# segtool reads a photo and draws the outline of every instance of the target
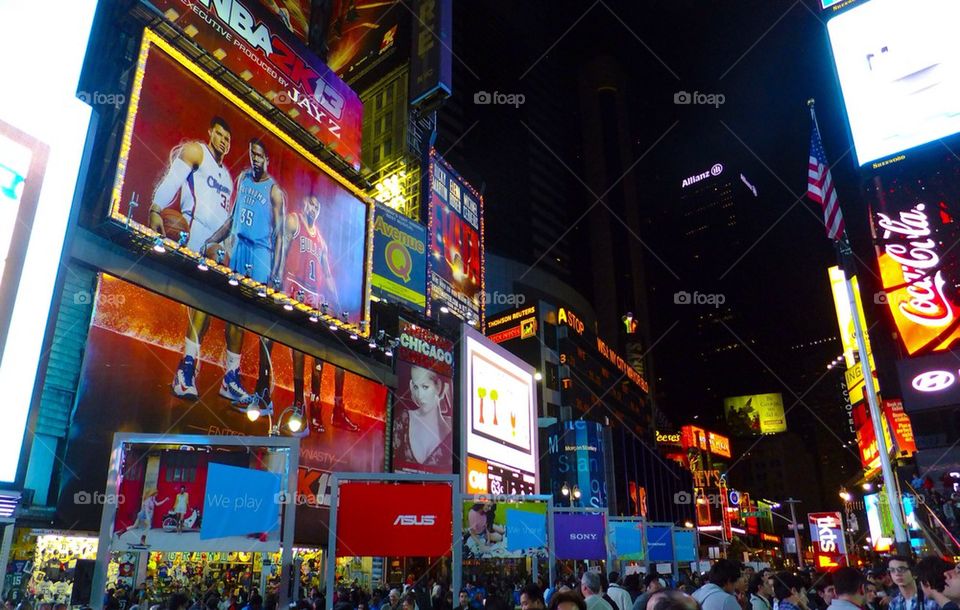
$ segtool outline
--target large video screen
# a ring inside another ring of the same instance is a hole
[[[954,0],[872,0],[830,19],[827,25],[859,166],[887,158],[907,150],[960,132],[960,38],[956,34],[956,24],[960,22],[960,4]]]
[[[147,32],[132,96],[113,195],[112,217],[148,237],[159,233],[179,243],[182,237],[189,254],[215,261],[242,277],[245,285],[261,286],[271,298],[288,297],[308,308],[330,314],[332,322],[358,330],[368,314],[369,275],[367,270],[372,224],[372,204],[364,201],[359,191],[190,63],[153,34]]]
[[[462,386],[464,411],[463,420],[466,461],[467,489],[469,493],[492,493],[497,494],[538,493],[538,470],[536,400],[534,369],[468,326],[464,324],[461,365],[464,371]]]
[[[271,405],[276,432],[301,436],[298,480],[297,541],[325,543],[331,472],[382,472],[384,468],[387,387],[314,357],[104,273],[96,293],[79,296],[94,300],[94,310],[85,350],[73,422],[67,448],[59,514],[69,522],[77,521],[81,528],[97,529],[100,508],[76,504],[76,497],[96,497],[102,490],[114,431],[202,435],[265,436],[271,431],[266,413],[254,422],[249,420],[243,395],[257,396],[263,413]],[[294,405],[300,409],[303,425],[294,433],[288,426]]]

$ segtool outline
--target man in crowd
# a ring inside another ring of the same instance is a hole
[[[914,565],[912,558],[895,554],[889,558],[887,565],[889,573],[894,583],[898,588],[898,592],[891,600],[888,607],[889,610],[938,610],[939,606],[936,601],[924,598],[923,592],[919,588],[913,573]]]
[[[520,594],[520,604],[521,610],[545,610],[546,607],[539,587],[535,584],[530,583],[522,588]]]
[[[585,600],[587,610],[613,610],[611,606],[607,601],[603,599],[603,591],[600,576],[596,572],[586,571],[581,578],[581,593]]]
[[[957,602],[960,601],[960,575],[955,566],[936,556],[929,556],[920,560],[916,567],[916,579],[920,584],[921,590],[926,599],[935,601],[942,610],[960,610]]]
[[[773,578],[774,586],[774,595],[778,602],[778,610],[799,610],[807,607],[807,601],[806,590],[803,582],[800,577],[790,572],[783,571],[775,574]]]
[[[663,589],[663,585],[658,575],[654,573],[647,573],[643,579],[643,591],[636,599],[631,610],[646,610],[650,597],[655,593]]]
[[[465,589],[459,592],[458,605],[454,610],[469,610],[470,605],[469,592]]]
[[[814,582],[814,589],[815,595],[809,601],[811,608],[816,608],[820,610],[826,610],[836,597],[836,591],[829,574],[823,574]]]
[[[609,584],[607,594],[616,604],[619,610],[631,610],[633,606],[633,601],[629,593],[622,585],[620,579],[620,572],[613,571],[608,574]]]
[[[572,590],[558,591],[551,596],[551,600],[549,610],[587,610],[587,606],[580,594]]]
[[[694,592],[693,596],[700,605],[703,610],[741,610],[741,607],[734,594],[741,580],[742,572],[740,564],[728,559],[720,559],[715,562],[708,574],[708,582]]]
[[[851,567],[842,567],[833,572],[832,584],[834,597],[830,603],[828,610],[862,610],[865,600],[864,579],[859,571]]]
[[[772,610],[773,584],[773,579],[765,571],[760,573],[755,574],[750,581],[748,587],[751,610]]]

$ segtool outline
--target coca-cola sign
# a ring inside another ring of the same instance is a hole
[[[886,300],[904,346],[910,355],[949,349],[960,337],[957,298],[943,258],[950,250],[940,235],[939,228],[945,217],[936,206],[923,201],[914,201],[911,205],[896,209],[881,209],[875,215],[875,236],[877,240],[878,258],[884,291],[878,301]],[[884,207],[890,208],[888,198],[883,198]]]

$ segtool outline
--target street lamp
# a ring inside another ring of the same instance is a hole
[[[845,489],[841,488],[840,492],[839,493],[839,497],[845,501],[843,502],[850,502],[853,498],[852,494],[851,494]]]

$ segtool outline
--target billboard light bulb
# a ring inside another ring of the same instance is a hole
[[[293,311],[294,308],[291,302],[288,301],[284,303],[283,308],[284,310],[289,311]]]
[[[163,239],[159,236],[157,236],[154,241],[153,248],[154,251],[161,254],[165,252],[164,244],[163,243]]]
[[[290,431],[295,433],[300,431],[303,426],[303,417],[301,412],[301,408],[299,406],[295,407],[287,423],[287,426]]]
[[[206,263],[205,260],[201,259],[198,263],[196,268],[200,271],[207,271],[209,268]]]
[[[239,285],[239,281],[236,276],[235,274],[230,274],[230,277],[228,281],[228,284],[232,286],[237,286]]]
[[[253,401],[248,407],[246,411],[246,416],[249,421],[254,422],[258,420],[261,414],[261,413],[257,404]]]
[[[560,490],[562,495],[567,497],[570,493],[570,489],[566,483],[564,483]]]
[[[440,307],[440,312],[444,314],[449,314],[450,312],[449,308],[445,305],[444,305]]]
[[[315,314],[311,314],[308,319],[312,323],[317,323],[319,319],[318,318]]]
[[[542,374],[538,371],[536,371],[534,375],[534,379],[537,381],[541,381],[543,378]]]

